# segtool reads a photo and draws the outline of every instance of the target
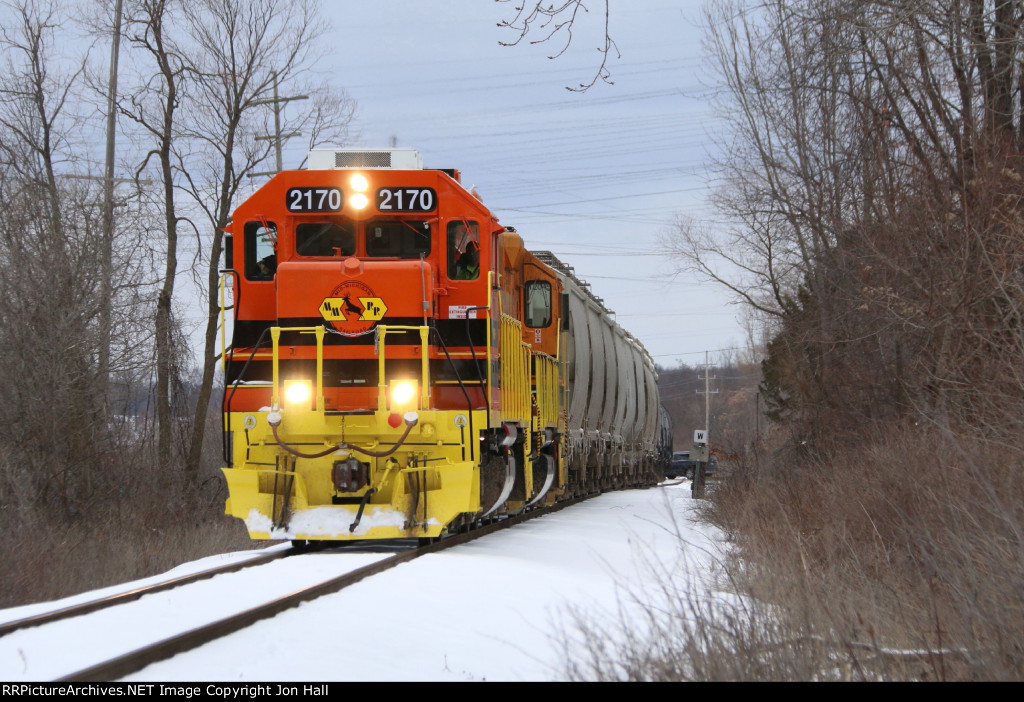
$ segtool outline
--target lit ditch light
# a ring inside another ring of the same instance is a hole
[[[393,412],[400,413],[416,410],[418,403],[418,384],[415,380],[401,379],[391,380],[389,393],[390,401],[390,408]]]
[[[312,383],[307,380],[284,380],[284,397],[286,406],[297,409],[312,409]]]

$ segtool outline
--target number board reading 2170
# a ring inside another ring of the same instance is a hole
[[[377,190],[376,199],[377,210],[384,212],[429,212],[435,209],[437,200],[436,193],[432,188],[396,187],[383,187]]]
[[[319,213],[340,212],[343,205],[342,191],[335,187],[294,187],[288,189],[286,195],[286,203],[288,211],[299,213]]]

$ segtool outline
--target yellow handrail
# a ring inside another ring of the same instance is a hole
[[[500,363],[500,378],[502,421],[519,421],[528,426],[531,413],[530,347],[522,341],[522,325],[520,321],[503,313],[500,319],[501,356]]]
[[[323,411],[325,404],[323,389],[323,342],[326,332],[324,325],[312,327],[270,327],[270,332],[272,343],[272,388],[271,407],[280,410],[279,345],[280,336],[282,332],[313,333],[316,337],[316,366],[315,391],[314,395],[318,400],[317,409]]]
[[[420,336],[421,362],[420,396],[419,409],[425,410],[430,408],[429,353],[429,327],[423,326],[404,326],[378,325],[376,332],[376,350],[378,357],[378,410],[384,410],[387,405],[385,366],[386,352],[386,335],[393,332],[418,331]]]
[[[534,352],[533,356],[535,375],[535,383],[539,416],[539,428],[558,427],[558,363],[555,358],[543,353]]]

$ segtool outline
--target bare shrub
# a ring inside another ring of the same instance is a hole
[[[901,679],[1020,679],[1024,673],[1024,658],[1015,636],[1024,626],[1024,559],[1021,536],[1024,525],[1024,486],[1017,452],[990,444],[966,444],[939,433],[913,426],[891,431],[860,447],[852,447],[824,462],[820,456],[777,460],[768,469],[741,468],[715,492],[706,515],[737,536],[737,555],[746,565],[732,569],[743,593],[775,604],[777,614],[792,622],[804,622],[806,637],[839,637],[850,650],[873,650],[871,675]]]
[[[0,526],[9,537],[0,541],[0,557],[8,566],[0,576],[0,608],[56,599],[164,572],[183,563],[206,556],[252,548],[243,525],[218,514],[221,510],[191,510],[185,515],[171,516],[167,504],[152,513],[123,497],[119,501],[111,500],[103,504],[106,520],[91,512],[74,518],[48,518],[39,510],[25,511],[18,517],[5,507]]]
[[[851,640],[822,623],[801,590],[791,590],[782,581],[755,577],[740,559],[712,560],[717,581],[708,577],[708,559],[694,556],[694,545],[681,541],[676,563],[667,565],[648,559],[645,576],[624,587],[617,612],[603,616],[573,608],[555,642],[563,653],[559,675],[574,681],[710,681],[863,680],[879,678],[876,645]]]
[[[654,586],[630,588],[617,615],[598,621],[574,611],[560,643],[566,652],[562,674],[574,680],[1019,680],[1024,678],[1024,651],[1018,635],[1024,627],[1024,480],[1019,473],[1019,452],[1010,447],[956,441],[936,431],[912,426],[879,431],[874,440],[824,459],[812,451],[780,451],[759,470],[748,455],[736,456],[703,505],[702,516],[729,533],[734,547],[719,564],[721,591],[716,593],[692,576],[693,566],[684,562],[687,545],[681,543],[679,564],[651,569]]]
[[[7,566],[0,571],[0,608],[59,598],[160,573],[186,562],[219,553],[250,549],[253,545],[242,523],[222,514],[227,491],[219,472],[216,447],[212,444],[198,481],[188,482],[179,471],[162,476],[154,468],[151,451],[109,453],[109,480],[90,493],[89,499],[76,501],[74,510],[65,509],[59,502],[44,505],[30,495],[20,501],[6,501],[0,505],[0,530],[6,537],[0,540],[0,558]],[[22,471],[28,466],[15,454],[7,456]],[[0,465],[0,477],[13,473]]]

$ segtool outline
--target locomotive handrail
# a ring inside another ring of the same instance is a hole
[[[501,295],[496,293],[496,274],[493,270],[488,272],[488,295],[486,309],[486,377],[487,425],[488,430],[491,426],[492,396],[492,390],[496,384],[492,371],[494,365],[492,361],[494,350],[492,346],[495,340],[493,337],[492,324],[493,301],[497,300],[500,314]]]
[[[541,428],[557,426],[558,404],[558,360],[546,353],[533,351],[535,383]]]
[[[376,329],[377,334],[375,344],[378,357],[378,409],[383,410],[387,405],[385,366],[386,350],[386,334],[393,332],[418,331],[420,336],[421,360],[420,403],[420,409],[429,409],[430,388],[429,377],[429,327],[421,326],[378,325]]]
[[[473,405],[466,388],[466,384],[462,379],[457,367],[452,360],[452,355],[449,351],[442,335],[436,327],[432,327],[446,357],[458,384],[466,400],[470,442],[469,440],[470,458],[471,462],[475,460],[474,453],[478,450],[476,445],[474,428],[473,413]],[[453,381],[435,381],[439,384],[446,383],[450,383]],[[467,329],[467,337],[468,338],[472,349],[472,340],[469,338]],[[486,388],[483,388],[486,401],[487,393]],[[474,353],[474,366],[476,366]],[[468,382],[477,382],[475,381],[465,381]]]
[[[221,351],[221,366],[222,372],[226,372],[226,352],[227,354],[225,313],[229,309],[236,309],[240,298],[240,287],[238,284],[239,273],[233,269],[223,269],[219,271],[220,275],[219,304]],[[225,304],[226,279],[229,275],[233,276],[235,283],[233,287],[234,295],[234,304],[229,308]]]
[[[269,327],[272,343],[272,389],[271,406],[276,409],[280,407],[279,398],[280,389],[279,382],[279,340],[282,332],[313,333],[316,337],[316,391],[317,409],[322,412],[325,408],[325,398],[323,390],[323,340],[327,330],[323,325],[312,327]]]
[[[491,367],[492,348],[491,325],[491,311],[490,302],[486,305],[470,307],[466,309],[466,335],[474,367],[478,368],[478,376],[483,383],[486,414],[486,428],[490,429],[491,397],[492,380]],[[481,374],[471,333],[469,312],[485,311],[486,351],[485,373]],[[494,279],[494,271],[489,271],[488,276],[488,289],[493,291]],[[483,453],[481,452],[481,463],[483,459]]]
[[[230,383],[231,391],[225,398],[222,408],[222,420],[225,426],[225,430],[222,434],[222,451],[226,462],[230,463],[232,458],[229,454],[229,450],[232,446],[229,442],[229,436],[232,430],[231,423],[231,413],[230,409],[234,395],[239,385],[238,380],[243,377],[249,365],[255,356],[261,344],[263,343],[269,329],[264,328],[254,345],[248,358],[239,373],[234,382]],[[228,385],[225,378],[226,387]]]
[[[472,360],[481,382],[484,394],[485,408],[485,429],[489,429],[491,424],[490,420],[491,412],[491,398],[493,385],[491,355],[490,307],[486,307],[487,312],[486,321],[486,354],[484,371],[481,373],[471,335],[470,326],[467,318],[466,330],[467,338],[469,342]],[[481,451],[481,466],[483,461],[483,455]]]
[[[502,421],[518,421],[527,425],[531,416],[530,381],[530,346],[522,341],[522,323],[511,316],[503,312],[500,319],[501,346],[500,383],[501,387]]]

